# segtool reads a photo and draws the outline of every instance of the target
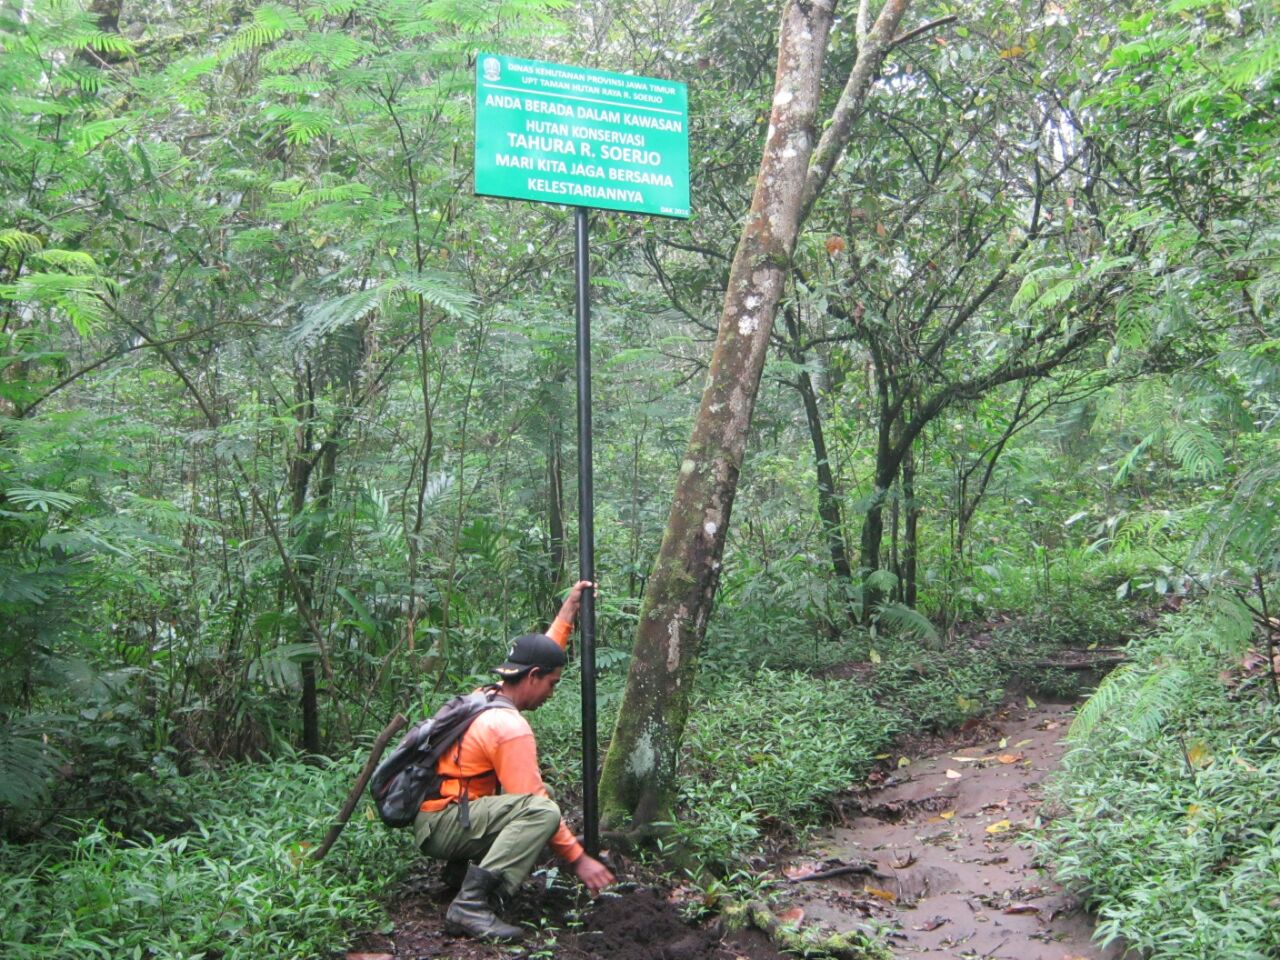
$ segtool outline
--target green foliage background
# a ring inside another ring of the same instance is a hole
[[[592,215],[602,730],[616,708],[641,598],[662,531],[768,119],[778,6],[749,0],[673,0],[642,7],[605,0],[337,0],[147,5],[38,0],[0,5],[0,815],[4,942],[21,956],[250,954],[271,942],[299,957],[330,949],[363,923],[406,860],[404,845],[358,821],[342,840],[349,854],[317,868],[302,863],[372,733],[392,713],[476,683],[512,636],[546,620],[574,573],[571,218],[560,208],[476,200],[470,193],[471,57],[477,48],[690,81],[695,218],[683,223]],[[757,405],[684,761],[678,844],[723,878],[778,833],[803,829],[900,729],[942,729],[984,709],[1010,680],[1069,695],[1074,685],[1034,667],[1041,651],[1115,642],[1148,600],[1208,596],[1207,603],[1131,649],[1132,660],[1086,707],[1061,797],[1072,811],[1046,850],[1103,910],[1104,930],[1167,957],[1207,957],[1215,941],[1264,956],[1275,869],[1274,707],[1264,680],[1231,686],[1214,678],[1274,638],[1280,445],[1276,128],[1280,43],[1274,6],[1187,0],[1052,4],[998,0],[913,7],[914,23],[955,16],[895,51],[846,156],[801,239]],[[567,789],[579,774],[572,696],[537,718],[549,779]],[[832,35],[831,71],[848,67],[855,41],[847,24]],[[853,661],[866,668],[863,683],[821,679]],[[750,738],[769,749],[729,758],[723,744]],[[1213,762],[1185,770],[1190,743],[1202,743]]]

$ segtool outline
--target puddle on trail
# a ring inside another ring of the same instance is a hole
[[[1019,833],[1044,816],[1043,781],[1056,769],[1065,747],[1062,741],[1074,711],[1071,706],[1043,705],[1027,709],[1007,708],[991,718],[990,739],[916,759],[898,769],[883,789],[846,799],[842,821],[817,837],[802,855],[792,858],[784,872],[795,880],[792,905],[803,909],[806,922],[847,931],[871,918],[896,929],[891,943],[898,956],[977,957],[1011,960],[1114,960],[1122,955],[1121,948],[1101,949],[1091,941],[1093,921],[1033,863],[1033,852],[1018,840]],[[873,872],[841,872],[842,866],[867,864]],[[828,872],[828,878],[799,879],[815,872]]]

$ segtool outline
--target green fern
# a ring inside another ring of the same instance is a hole
[[[278,41],[290,32],[306,29],[306,23],[302,16],[289,8],[267,2],[254,11],[252,22],[242,27],[240,31],[223,46],[222,55],[225,60]]]
[[[65,758],[42,737],[29,730],[18,729],[9,723],[0,724],[0,805],[25,810],[38,806],[47,797],[50,778]]]
[[[1225,457],[1223,449],[1211,431],[1201,423],[1183,423],[1172,426],[1169,447],[1184,472],[1196,478],[1209,479],[1219,476],[1224,469]]]
[[[876,621],[878,626],[894,633],[930,642],[939,640],[937,630],[929,620],[917,611],[899,603],[893,602],[886,602],[876,606]]]

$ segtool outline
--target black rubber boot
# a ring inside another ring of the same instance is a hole
[[[464,860],[448,860],[444,862],[440,872],[440,880],[445,889],[452,894],[456,894],[463,884],[467,870],[470,865],[469,861]]]
[[[512,941],[523,938],[523,929],[504,922],[498,918],[493,909],[491,899],[502,883],[502,878],[471,863],[468,868],[460,890],[448,908],[445,918],[445,928],[448,933],[464,934],[477,938],[495,941]]]

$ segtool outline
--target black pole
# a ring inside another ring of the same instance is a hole
[[[590,287],[588,231],[588,208],[575,207],[575,263],[576,285],[578,428],[579,578],[595,582],[590,341]],[[595,857],[599,852],[597,781],[597,725],[594,591],[586,590],[582,598],[579,617],[581,639],[584,845],[588,854]]]

